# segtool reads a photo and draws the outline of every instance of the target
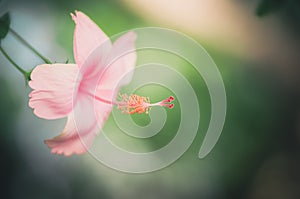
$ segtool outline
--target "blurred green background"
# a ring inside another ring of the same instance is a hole
[[[64,127],[64,120],[45,121],[36,117],[28,106],[28,94],[31,90],[24,85],[24,80],[4,57],[0,55],[1,72],[0,76],[1,104],[0,146],[2,151],[1,166],[1,198],[120,198],[124,199],[143,198],[184,198],[225,199],[239,198],[256,199],[300,199],[300,156],[299,71],[299,36],[300,9],[298,1],[225,1],[200,1],[192,0],[184,1],[108,0],[104,1],[50,0],[7,1],[3,0],[0,4],[0,15],[10,11],[12,21],[10,25],[30,43],[53,61],[64,62],[69,58],[73,63],[72,46],[74,25],[69,14],[75,10],[81,10],[89,16],[110,36],[129,29],[150,26],[156,26],[175,29],[190,36],[203,45],[215,62],[221,73],[226,87],[228,106],[226,122],[221,137],[212,152],[205,159],[198,159],[197,155],[208,125],[210,116],[210,106],[209,95],[201,76],[197,74],[191,66],[167,54],[154,54],[149,59],[169,59],[181,66],[176,68],[187,78],[195,90],[200,103],[201,119],[199,130],[196,138],[186,153],[172,165],[156,172],[135,175],[118,172],[101,164],[88,154],[78,156],[64,157],[52,155],[42,140],[56,136]],[[179,108],[167,111],[168,120],[161,134],[148,141],[126,140],[126,145],[115,131],[109,136],[117,138],[118,144],[133,150],[141,149],[146,146],[153,150],[162,146],[174,136],[171,132],[176,132],[179,112]],[[1,44],[16,62],[27,69],[43,63],[9,34]],[[168,96],[171,92],[158,86],[139,89],[138,93],[150,95],[155,101]],[[134,121],[140,125],[145,125],[150,121],[146,115],[133,116]],[[109,118],[106,129],[114,125],[113,119]]]

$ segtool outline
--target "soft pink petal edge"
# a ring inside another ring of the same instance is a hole
[[[137,37],[136,33],[131,31],[123,35],[115,41],[112,48],[108,59],[106,62],[109,64],[105,70],[105,71],[100,79],[99,84],[100,89],[113,89],[128,84],[132,80],[133,72],[136,62],[137,57],[136,52],[135,42]]]
[[[106,34],[86,15],[83,13],[79,11],[75,11],[75,14],[71,14],[72,18],[76,25],[75,27],[74,34],[73,43],[74,57],[77,64],[78,64],[80,68],[81,66],[93,50],[103,43],[106,42],[110,43],[110,41]]]
[[[98,103],[94,111],[92,104],[92,98],[90,99],[84,99],[82,102],[80,99],[74,111],[75,112],[70,113],[68,117],[66,125],[63,131],[60,135],[53,138],[54,139],[45,140],[45,144],[51,149],[51,153],[61,155],[69,156],[73,154],[81,154],[85,153],[92,144],[97,134],[101,130],[111,111],[112,107],[105,104]]]
[[[45,140],[44,143],[51,149],[51,153],[61,155],[69,156],[73,154],[82,154],[86,152],[89,144],[91,144],[96,134],[94,126],[89,132],[82,132],[87,135],[82,138],[81,137],[77,131],[77,130],[73,114],[72,112],[68,117],[67,122],[63,131],[61,134],[51,139]]]
[[[75,93],[74,94],[75,89],[77,76],[79,71],[77,65],[73,64],[43,64],[38,66],[31,72],[31,80],[28,85],[34,90],[29,94],[29,106],[33,109],[34,114],[41,118],[48,119],[56,119],[61,118],[67,116],[71,112],[72,108],[72,99]]]

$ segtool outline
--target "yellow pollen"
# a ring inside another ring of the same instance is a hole
[[[118,108],[120,111],[121,109],[123,113],[131,114],[140,113],[144,113],[148,114],[149,113],[149,109],[150,101],[149,97],[145,97],[134,94],[133,94],[129,96],[126,94],[120,94],[119,93],[120,101],[118,104]]]

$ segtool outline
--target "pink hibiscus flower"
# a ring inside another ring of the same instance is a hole
[[[74,35],[74,55],[76,64],[45,64],[39,65],[32,71],[29,85],[33,90],[29,95],[29,106],[34,109],[34,114],[41,118],[48,119],[55,119],[67,117],[67,122],[63,131],[60,135],[45,141],[53,154],[62,154],[68,156],[74,154],[81,154],[85,153],[92,143],[96,135],[100,131],[108,117],[112,109],[112,105],[116,105],[123,112],[128,114],[141,113],[148,113],[149,108],[153,106],[165,106],[171,108],[175,105],[169,103],[175,99],[172,96],[158,103],[151,104],[149,98],[134,95],[127,96],[126,94],[120,95],[122,101],[118,102],[115,99],[120,87],[129,83],[132,77],[132,72],[135,66],[136,59],[135,44],[136,34],[133,32],[129,32],[122,36],[112,44],[108,37],[105,34],[91,19],[81,12],[76,11],[75,15],[71,14],[76,24]]]
[[[76,11],[72,17],[76,25],[74,33],[74,55],[76,64],[47,64],[39,65],[32,71],[31,78],[29,85],[33,90],[29,95],[30,97],[29,106],[34,109],[34,112],[38,117],[46,119],[55,119],[68,117],[66,125],[62,133],[58,136],[45,142],[53,153],[59,154],[70,155],[74,153],[79,154],[85,153],[109,115],[112,109],[112,102],[120,86],[124,85],[130,82],[131,78],[130,72],[134,69],[136,58],[135,48],[134,43],[137,36],[133,31],[121,36],[113,45],[106,35],[91,19],[81,12]],[[121,77],[127,74],[126,78]]]

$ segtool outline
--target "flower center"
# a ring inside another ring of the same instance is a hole
[[[171,103],[174,99],[173,95],[168,98],[159,102],[152,104],[151,105],[149,97],[145,97],[134,94],[133,94],[129,96],[126,94],[119,95],[120,99],[120,102],[118,102],[118,106],[117,104],[119,110],[122,110],[122,112],[127,114],[144,113],[148,114],[149,112],[149,108],[155,106],[162,106],[170,108],[170,109],[174,107],[174,105],[175,104]]]
[[[124,113],[129,114],[133,114],[137,113],[139,114],[144,113],[148,114],[151,107],[156,106],[167,107],[171,109],[174,107],[174,103],[170,103],[175,99],[173,98],[175,97],[171,96],[166,99],[156,103],[151,104],[150,102],[150,98],[149,97],[145,97],[134,94],[132,94],[129,96],[126,94],[119,94],[119,101],[113,101],[113,102],[109,100],[103,99],[97,96],[93,96],[95,99],[103,103],[110,104],[117,106],[119,110],[120,110]]]

